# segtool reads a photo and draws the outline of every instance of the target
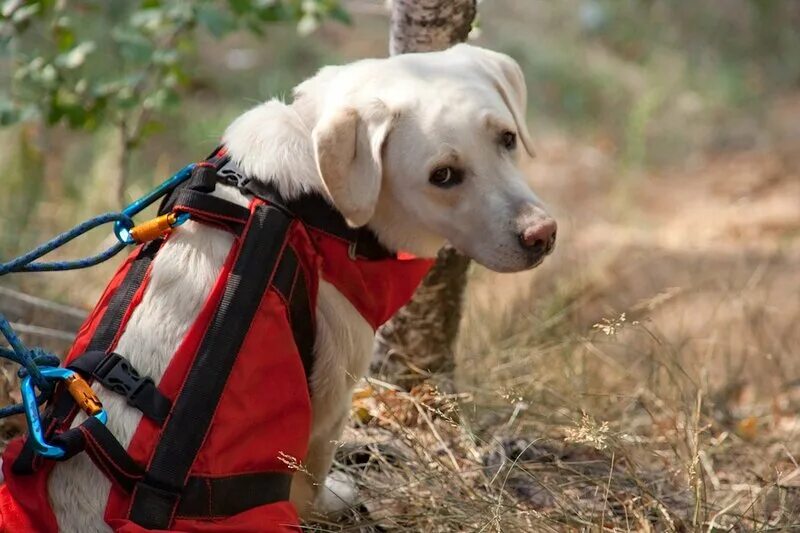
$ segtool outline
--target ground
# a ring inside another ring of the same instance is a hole
[[[363,503],[344,522],[319,519],[312,530],[500,531],[662,531],[783,530],[800,527],[800,444],[800,361],[797,357],[800,329],[800,163],[794,131],[780,141],[741,150],[713,151],[657,172],[624,168],[608,145],[551,134],[539,140],[539,157],[525,165],[533,185],[559,220],[558,250],[540,268],[526,274],[500,275],[473,266],[458,351],[457,394],[442,393],[431,384],[406,393],[382,382],[366,381],[355,395],[351,424],[343,438],[337,467],[356,477]],[[0,404],[19,400],[12,367],[6,366],[0,386]],[[20,422],[3,422],[6,438],[20,432]],[[797,116],[790,100],[779,116]]]

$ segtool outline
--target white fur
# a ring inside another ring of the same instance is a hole
[[[497,123],[517,131],[527,147],[529,140],[520,116],[524,114],[524,87],[518,67],[508,57],[467,46],[459,46],[446,52],[359,62],[349,66],[328,68],[298,87],[293,105],[270,100],[240,116],[226,131],[222,141],[247,175],[276,184],[283,195],[290,198],[309,191],[347,191],[336,205],[347,217],[349,200],[374,212],[368,223],[387,246],[431,256],[447,238],[488,266],[501,270],[517,270],[534,265],[515,240],[520,225],[546,216],[514,164],[513,155],[498,149],[494,131]],[[313,419],[306,466],[310,475],[296,474],[290,496],[303,517],[315,508],[338,507],[354,498],[353,487],[339,479],[332,480],[328,489],[319,496],[348,412],[353,384],[367,371],[374,332],[349,301],[331,284],[321,279],[316,311],[316,337],[314,370],[311,380]],[[149,288],[127,325],[115,350],[129,358],[135,367],[158,382],[188,328],[193,323],[216,278],[233,242],[228,233],[189,221],[177,229],[154,260]],[[85,533],[109,530],[102,519],[111,484],[83,454],[56,466],[47,486],[61,530]],[[124,446],[128,444],[142,416],[119,396],[94,385],[109,414],[108,426]],[[440,162],[463,165],[468,176],[462,189],[434,190],[426,181],[432,166]],[[365,193],[348,182],[326,183],[328,163],[343,171],[339,180],[359,180],[352,168],[378,169],[370,179],[380,194],[361,198],[349,198]],[[347,133],[357,139],[349,153],[317,151],[311,137]],[[248,200],[234,189],[220,186],[215,194],[245,205]],[[349,109],[354,120],[327,122],[320,118],[339,109]]]
[[[293,199],[301,194],[322,189],[323,185],[316,168],[310,142],[310,132],[292,108],[276,100],[271,100],[254,108],[237,118],[227,129],[222,141],[231,151],[233,157],[244,174],[248,176],[257,176],[273,182],[287,199]]]

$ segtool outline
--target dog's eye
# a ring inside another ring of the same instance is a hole
[[[502,133],[500,141],[503,147],[508,150],[514,150],[516,147],[517,138],[516,134],[510,131],[506,131]]]
[[[451,167],[441,167],[434,170],[430,175],[429,182],[435,186],[445,188],[457,185],[463,181],[463,176],[460,170]]]

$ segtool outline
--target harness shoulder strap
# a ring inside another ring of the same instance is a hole
[[[129,518],[143,527],[154,529],[167,529],[176,514],[190,469],[206,436],[226,382],[236,360],[247,331],[277,267],[288,229],[292,219],[280,209],[259,202],[254,208],[220,303],[202,340],[198,351],[162,432],[144,479],[137,483],[133,493]]]

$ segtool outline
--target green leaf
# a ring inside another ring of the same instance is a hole
[[[208,5],[201,5],[197,11],[197,19],[200,24],[208,29],[212,36],[219,39],[236,28],[236,22],[228,10],[221,10],[215,7]]]
[[[74,32],[71,27],[69,27],[67,17],[61,17],[61,19],[67,19],[63,24],[61,20],[54,26],[54,34],[56,46],[59,52],[66,52],[75,45],[76,37]]]
[[[123,110],[131,109],[137,106],[139,103],[134,93],[133,88],[136,84],[136,77],[129,76],[116,81],[117,90],[113,93],[109,93],[109,97],[112,98],[116,108]]]
[[[138,63],[143,63],[148,61],[153,53],[154,45],[150,39],[138,31],[132,28],[116,28],[112,33],[112,37],[118,44],[122,57]]]
[[[67,52],[56,57],[55,64],[69,70],[73,70],[83,66],[86,61],[87,56],[93,52],[96,48],[95,42],[90,41],[86,41],[79,44]]]
[[[152,119],[145,122],[141,128],[139,138],[145,138],[151,135],[156,134],[162,132],[167,128],[164,122],[156,119]]]
[[[332,19],[344,24],[348,25],[352,25],[353,22],[349,12],[344,9],[340,4],[336,4],[330,9],[329,15]]]
[[[160,8],[149,8],[140,10],[133,13],[130,18],[130,23],[132,27],[144,32],[152,34],[157,32],[164,26],[166,17],[164,9]]]
[[[40,8],[39,4],[33,3],[28,5],[21,7],[13,11],[11,18],[12,22],[17,25],[20,25],[26,22],[39,12]]]
[[[7,126],[16,123],[20,120],[20,111],[12,101],[4,97],[0,97],[0,126]]]
[[[252,0],[228,0],[228,4],[233,12],[239,15],[246,15],[254,10]]]
[[[178,51],[174,49],[170,49],[168,50],[156,50],[153,54],[152,59],[153,63],[164,66],[169,66],[177,64],[179,57]]]

